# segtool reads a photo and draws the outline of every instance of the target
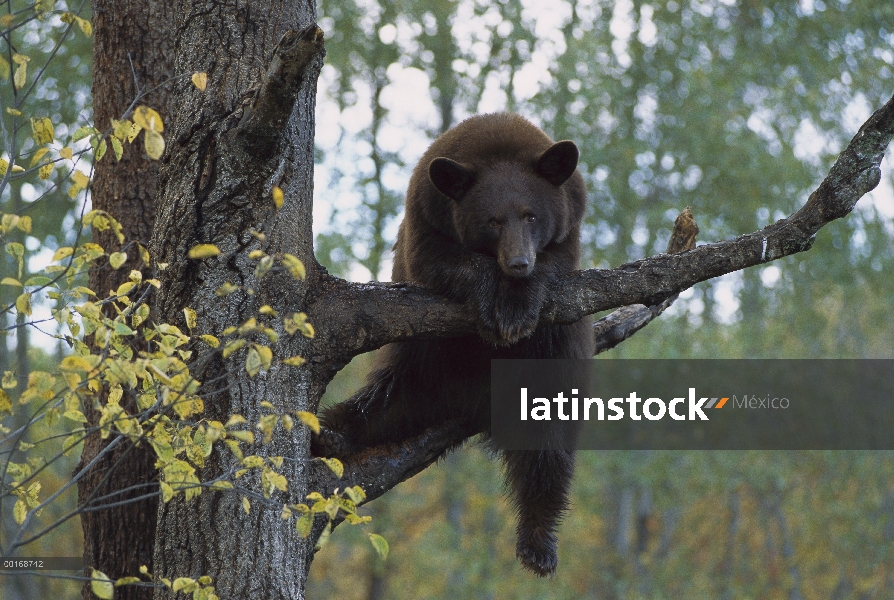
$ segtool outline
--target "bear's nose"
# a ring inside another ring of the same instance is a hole
[[[522,255],[511,258],[508,262],[508,266],[511,272],[516,275],[526,275],[530,262],[528,258]]]

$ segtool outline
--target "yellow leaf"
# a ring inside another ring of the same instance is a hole
[[[0,413],[12,413],[12,408],[11,399],[8,393],[4,390],[0,388]]]
[[[68,193],[71,198],[75,198],[79,192],[85,189],[89,182],[89,177],[78,170],[75,170],[72,174],[72,178],[74,183],[68,191]]]
[[[246,358],[245,369],[250,376],[255,376],[260,371],[262,364],[261,358],[256,345],[252,345],[249,349]]]
[[[232,414],[225,425],[225,427],[229,427],[240,424],[246,423],[247,419],[241,415],[237,414]]]
[[[38,171],[39,177],[41,180],[45,180],[49,178],[52,174],[54,166],[51,162],[40,167]]]
[[[92,34],[92,26],[91,22],[85,19],[78,17],[74,17],[79,27],[85,36],[90,37]]]
[[[164,503],[168,502],[172,499],[174,495],[174,491],[172,487],[168,484],[164,482],[160,482],[160,490],[162,494],[162,499]]]
[[[84,414],[80,411],[75,409],[64,412],[62,416],[70,420],[78,422],[87,423],[88,421]]]
[[[17,226],[22,217],[11,213],[7,213],[2,215],[2,219],[0,219],[0,233],[6,233],[10,231]]]
[[[249,431],[240,430],[238,431],[233,431],[227,432],[228,437],[250,444],[254,444],[255,438],[253,432]]]
[[[240,289],[240,287],[230,282],[227,282],[222,285],[216,290],[215,294],[220,297],[226,296]]]
[[[131,144],[142,129],[138,124],[126,119],[121,121],[113,120],[111,122],[113,130],[112,136],[122,141],[126,140]]]
[[[313,513],[309,512],[305,512],[296,522],[296,531],[300,537],[305,538],[310,534],[313,523]]]
[[[72,150],[70,147],[65,147],[60,150],[60,156],[65,159],[71,160],[73,155]]]
[[[238,339],[227,343],[222,352],[222,355],[225,360],[227,358],[232,354],[244,346],[246,342],[244,339]]]
[[[320,428],[319,421],[315,414],[305,411],[296,411],[295,414],[305,425],[311,429],[314,433],[319,434]]]
[[[26,233],[30,233],[32,228],[32,218],[29,216],[21,216],[17,224],[18,229]]]
[[[278,186],[274,186],[272,192],[272,197],[275,205],[278,210],[283,206],[284,200],[284,194],[282,190]]]
[[[101,357],[97,355],[81,356],[83,355],[69,355],[62,359],[62,360],[59,364],[59,368],[64,371],[79,371],[87,373],[91,372],[99,363]]]
[[[35,13],[38,19],[42,19],[45,13],[52,11],[54,8],[55,0],[36,0],[34,7],[35,9]]]
[[[110,139],[113,149],[113,151],[117,161],[120,161],[123,155],[123,147],[121,141],[115,137],[111,137]]]
[[[144,137],[144,145],[146,152],[150,159],[159,160],[164,153],[165,145],[164,138],[157,131],[146,130]]]
[[[212,348],[218,348],[220,343],[217,337],[210,335],[205,334],[200,336],[200,339]]]
[[[60,247],[54,254],[52,260],[53,262],[61,260],[68,257],[72,255],[74,251],[72,247]]]
[[[150,255],[147,249],[142,245],[138,243],[137,246],[140,254],[141,260],[146,267],[150,266],[151,260]]]
[[[13,512],[14,519],[17,524],[20,525],[23,523],[27,515],[27,506],[24,500],[20,498],[16,501]]]
[[[32,315],[31,297],[31,293],[23,293],[17,298],[15,303],[18,313],[28,316]]]
[[[127,255],[126,252],[114,252],[109,257],[109,263],[112,268],[117,270],[119,268],[124,265],[127,259]]]
[[[304,364],[306,360],[300,356],[297,355],[283,360],[282,362],[287,365],[299,367]]]
[[[269,347],[255,344],[254,347],[257,351],[260,357],[261,363],[261,367],[265,370],[269,370],[271,365],[272,359],[272,351]]]
[[[196,87],[201,91],[205,91],[207,84],[207,74],[204,72],[197,72],[192,74],[191,80]]]
[[[14,74],[13,81],[15,89],[21,89],[25,85],[27,78],[27,64],[30,59],[31,58],[24,55],[18,54],[13,54],[13,61],[19,65]]]
[[[197,323],[197,314],[195,310],[186,306],[183,310],[187,326],[191,330],[195,328]]]
[[[158,112],[151,108],[146,106],[138,106],[134,112],[133,121],[142,128],[148,131],[152,131],[158,133],[164,130],[162,119]]]
[[[91,580],[91,588],[94,594],[99,598],[103,600],[112,600],[114,596],[114,585],[107,575],[95,569],[92,569]]]
[[[0,281],[0,285],[7,285],[12,286],[23,287],[22,283],[15,279],[10,277],[5,277]]]
[[[0,55],[0,76],[4,81],[8,81],[10,74],[10,65],[8,61]],[[20,116],[21,112],[16,110],[17,115],[11,112],[9,112],[15,116]],[[13,17],[9,13],[8,15],[4,15],[3,20],[7,17]],[[8,24],[4,24],[0,23],[0,26],[8,27]],[[7,108],[7,111],[14,110],[14,109]]]
[[[54,129],[52,121],[48,118],[38,118],[40,119],[30,118],[34,141],[38,146],[50,143],[54,140]]]
[[[204,259],[214,257],[220,254],[220,251],[218,247],[212,244],[199,244],[190,249],[187,256],[192,259]]]
[[[36,150],[30,162],[30,167],[33,167],[38,164],[45,155],[49,152],[49,148],[43,147],[45,148],[40,148]],[[34,121],[32,118],[32,125]]]
[[[116,580],[114,584],[117,587],[134,583],[138,583],[141,581],[140,578],[133,576],[123,577]]]
[[[296,279],[301,280],[306,277],[306,272],[305,267],[302,261],[293,255],[285,253],[281,260],[282,264],[287,268],[292,276]]]
[[[11,389],[17,387],[17,380],[13,371],[4,371],[3,377],[0,381],[0,386],[4,389]]]
[[[320,460],[329,467],[338,478],[342,477],[344,470],[343,464],[338,459],[334,458],[321,458]]]
[[[242,501],[243,509],[246,514],[250,514],[251,506],[250,502],[247,497],[243,497]]]

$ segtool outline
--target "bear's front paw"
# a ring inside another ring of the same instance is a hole
[[[541,528],[536,528],[522,533],[518,537],[516,554],[523,567],[541,577],[551,576],[555,573],[558,562],[556,539],[554,534]]]
[[[519,311],[515,312],[506,311],[497,315],[497,327],[501,337],[509,344],[514,343],[533,334],[538,325],[539,317],[539,312],[533,311],[523,312]]]
[[[312,434],[310,447],[311,455],[315,457],[334,458],[342,459],[352,454],[353,450],[353,446],[345,436],[334,431],[321,427],[319,434]]]

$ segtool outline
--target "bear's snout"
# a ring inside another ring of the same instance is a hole
[[[507,261],[508,273],[509,275],[517,277],[527,277],[531,271],[531,262],[527,256],[519,255],[511,258]]]

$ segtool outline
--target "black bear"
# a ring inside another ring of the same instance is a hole
[[[311,442],[314,455],[346,458],[365,448],[401,442],[449,420],[459,421],[472,434],[487,432],[490,425],[490,361],[494,358],[588,358],[593,356],[593,335],[587,318],[571,325],[537,327],[539,312],[552,280],[579,268],[579,228],[585,212],[586,194],[582,176],[577,172],[578,148],[570,141],[553,142],[542,130],[516,114],[501,113],[471,117],[439,137],[422,157],[411,178],[407,194],[405,216],[399,230],[392,280],[418,284],[456,301],[469,304],[476,312],[480,336],[393,343],[381,350],[367,386],[346,401],[331,408],[322,415],[322,432]],[[573,449],[540,451],[501,451],[510,495],[517,510],[517,555],[523,566],[541,576],[554,574],[557,563],[555,530],[567,506],[574,461]]]

